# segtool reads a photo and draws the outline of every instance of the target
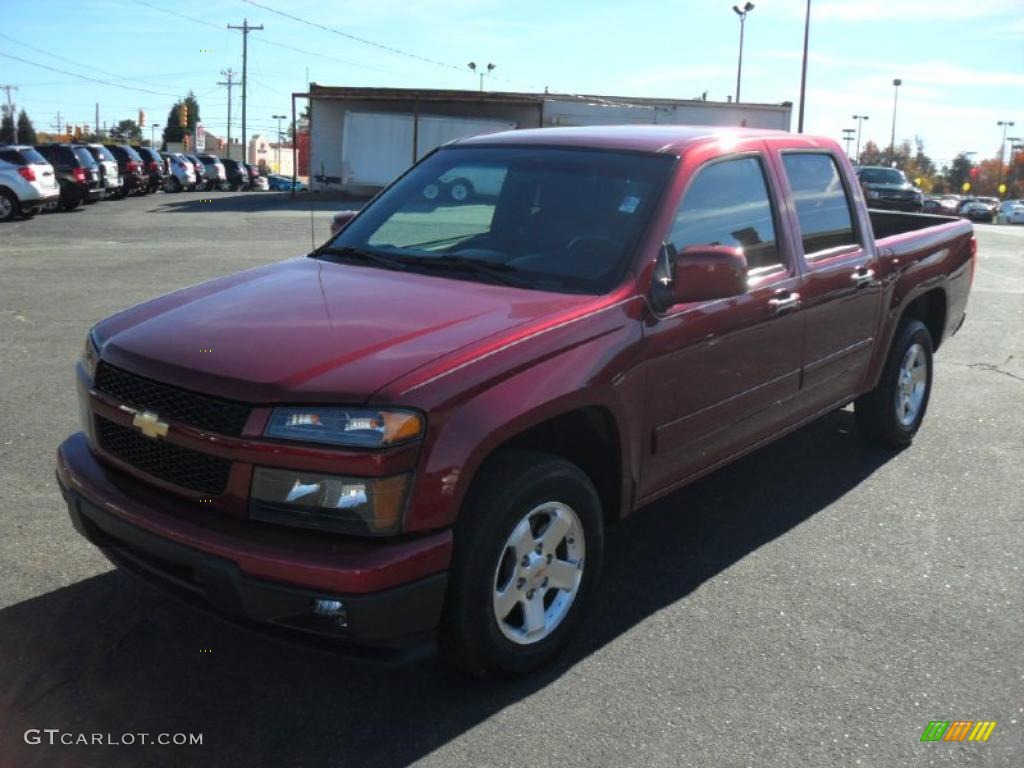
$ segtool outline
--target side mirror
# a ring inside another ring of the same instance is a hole
[[[331,236],[335,235],[339,232],[353,219],[354,219],[358,212],[351,210],[345,210],[337,213],[333,216],[331,226]]]
[[[656,274],[653,299],[657,309],[661,310],[676,304],[728,298],[745,294],[747,290],[747,276],[748,266],[741,248],[711,245],[697,245],[685,248],[672,260],[670,246],[666,246],[663,250]]]

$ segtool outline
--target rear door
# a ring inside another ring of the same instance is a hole
[[[805,321],[803,378],[800,399],[801,415],[807,415],[837,404],[855,394],[871,358],[881,303],[881,284],[877,277],[877,262],[870,225],[856,201],[847,177],[840,171],[840,161],[830,148],[783,149],[776,159],[792,202],[789,219],[795,245],[803,260],[804,277],[801,291]]]
[[[760,141],[748,141],[738,146],[735,154],[715,157],[693,168],[699,159],[685,161],[682,177],[691,179],[676,208],[671,229],[663,237],[678,252],[689,245],[729,245],[743,248],[750,270],[747,294],[733,298],[676,305],[660,317],[652,319],[645,331],[647,429],[651,437],[650,452],[641,476],[641,497],[655,494],[727,458],[788,421],[798,393],[802,342],[802,323],[798,292],[800,277],[776,200],[780,199]]]

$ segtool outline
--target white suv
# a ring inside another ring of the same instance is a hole
[[[196,176],[192,162],[181,153],[161,153],[166,159],[168,172],[167,185],[168,190],[174,192],[194,189],[196,185]]]
[[[47,203],[56,203],[60,195],[60,188],[52,165],[33,147],[21,145],[0,145],[0,220],[7,220],[20,213],[26,219],[38,213]]]

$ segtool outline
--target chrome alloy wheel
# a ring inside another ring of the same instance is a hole
[[[493,607],[498,626],[505,637],[516,644],[531,645],[549,636],[566,617],[577,595],[583,576],[585,548],[583,528],[577,514],[568,506],[559,502],[546,502],[534,508],[521,519],[508,538],[499,558],[494,580]]]
[[[902,426],[907,427],[912,426],[919,415],[924,398],[928,379],[928,365],[925,351],[921,343],[915,343],[908,348],[904,356],[898,375],[896,391],[896,406],[897,418]]]
[[[6,195],[0,194],[0,220],[5,220],[12,217],[14,213],[14,205],[10,199]]]

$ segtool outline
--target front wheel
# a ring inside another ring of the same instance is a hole
[[[15,196],[11,193],[5,190],[0,190],[0,221],[12,219],[19,209],[19,205]]]
[[[603,555],[603,527],[600,501],[592,481],[580,468],[562,459],[531,451],[513,451],[497,456],[482,470],[468,496],[455,531],[455,549],[440,636],[441,651],[450,662],[478,676],[512,676],[526,674],[546,664],[567,645],[584,614],[587,602],[596,587]]]
[[[926,326],[917,319],[905,319],[898,326],[879,384],[873,390],[860,397],[855,403],[855,417],[860,431],[868,440],[890,447],[903,447],[911,443],[923,420],[929,401],[933,375],[933,357],[932,338]]]

